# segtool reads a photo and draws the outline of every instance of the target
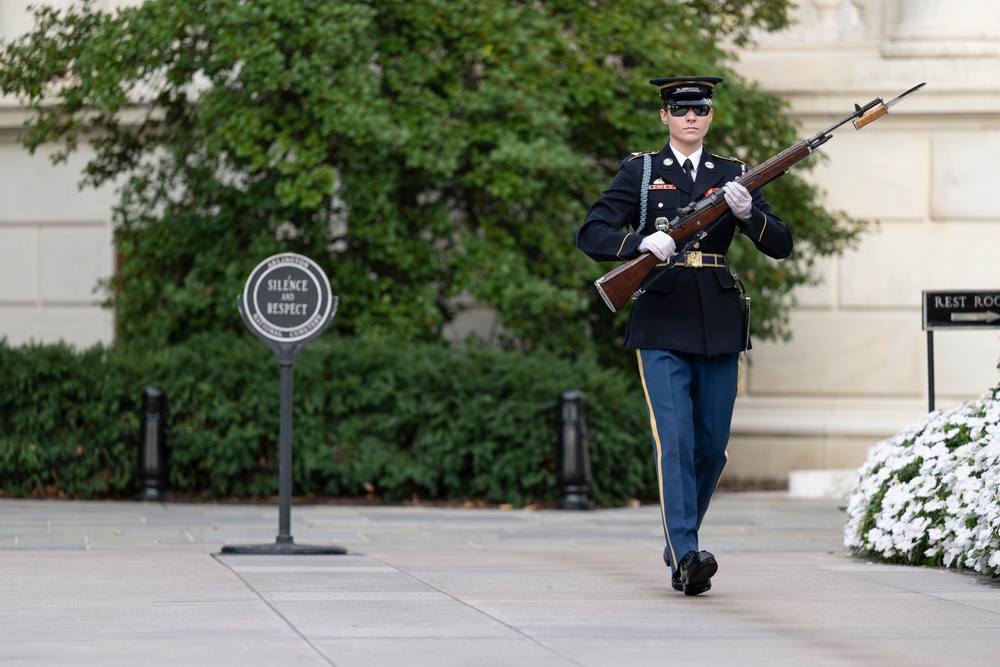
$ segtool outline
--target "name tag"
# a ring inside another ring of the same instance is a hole
[[[661,189],[668,190],[675,190],[677,186],[670,184],[652,184],[647,188],[650,190],[657,190]]]

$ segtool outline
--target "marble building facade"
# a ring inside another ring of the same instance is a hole
[[[828,157],[809,176],[826,191],[828,206],[877,223],[857,248],[826,264],[823,285],[801,291],[792,315],[793,341],[761,345],[752,352],[746,390],[737,405],[729,472],[749,478],[774,476],[784,470],[857,467],[871,446],[927,413],[929,400],[927,335],[922,329],[922,291],[969,289],[1000,292],[1000,209],[991,201],[1000,184],[990,164],[1000,144],[1000,4],[991,0],[799,0],[795,26],[781,34],[763,36],[759,47],[742,55],[737,70],[787,100],[808,137],[879,95],[887,100],[919,82],[927,87],[858,132],[847,125],[819,150]],[[1000,329],[934,332],[934,406],[944,408],[979,397],[1000,382]]]

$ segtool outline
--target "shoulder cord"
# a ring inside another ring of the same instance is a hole
[[[646,221],[648,194],[648,186],[651,174],[651,158],[649,154],[643,155],[643,166],[642,185],[640,195],[640,223],[635,232],[637,234],[641,232],[645,225]]]

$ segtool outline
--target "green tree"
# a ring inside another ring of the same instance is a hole
[[[108,283],[108,304],[117,309],[120,340],[179,341],[200,330],[243,329],[233,303],[253,265],[273,252],[294,250],[323,264],[342,303],[334,324],[342,333],[435,341],[455,314],[454,297],[466,294],[497,309],[509,345],[549,348],[564,354],[610,349],[622,331],[625,314],[611,315],[596,297],[591,282],[612,267],[595,265],[573,246],[573,236],[587,209],[630,151],[658,149],[665,139],[649,77],[690,73],[724,75],[710,149],[755,164],[800,138],[777,97],[761,92],[730,69],[736,50],[748,46],[753,31],[786,27],[789,0],[562,0],[558,2],[415,0],[153,0],[105,14],[89,0],[68,10],[37,8],[33,31],[0,47],[0,90],[23,101],[32,112],[21,140],[31,151],[47,141],[62,144],[59,160],[88,141],[95,152],[84,173],[83,186],[117,185],[114,219],[121,267]],[[815,189],[792,173],[768,187],[769,201],[795,229],[798,244],[794,258],[779,265],[737,246],[733,257],[755,300],[757,337],[786,336],[785,312],[793,286],[816,281],[815,258],[838,252],[860,232],[860,223],[824,210]]]

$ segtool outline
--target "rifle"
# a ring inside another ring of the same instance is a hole
[[[791,167],[807,157],[817,148],[831,139],[834,130],[852,120],[857,130],[888,113],[888,108],[922,88],[926,83],[921,83],[885,103],[880,96],[863,106],[855,105],[854,112],[808,139],[804,139],[750,170],[735,180],[751,191],[760,188],[781,176]],[[668,233],[674,240],[680,253],[701,240],[729,209],[722,191],[718,190],[705,198],[677,210],[677,216],[668,222],[664,217],[656,220],[658,230]],[[642,286],[647,276],[661,260],[651,253],[643,253],[637,257],[620,265],[603,276],[594,283],[604,301],[614,313],[632,298],[639,298],[649,285]]]

